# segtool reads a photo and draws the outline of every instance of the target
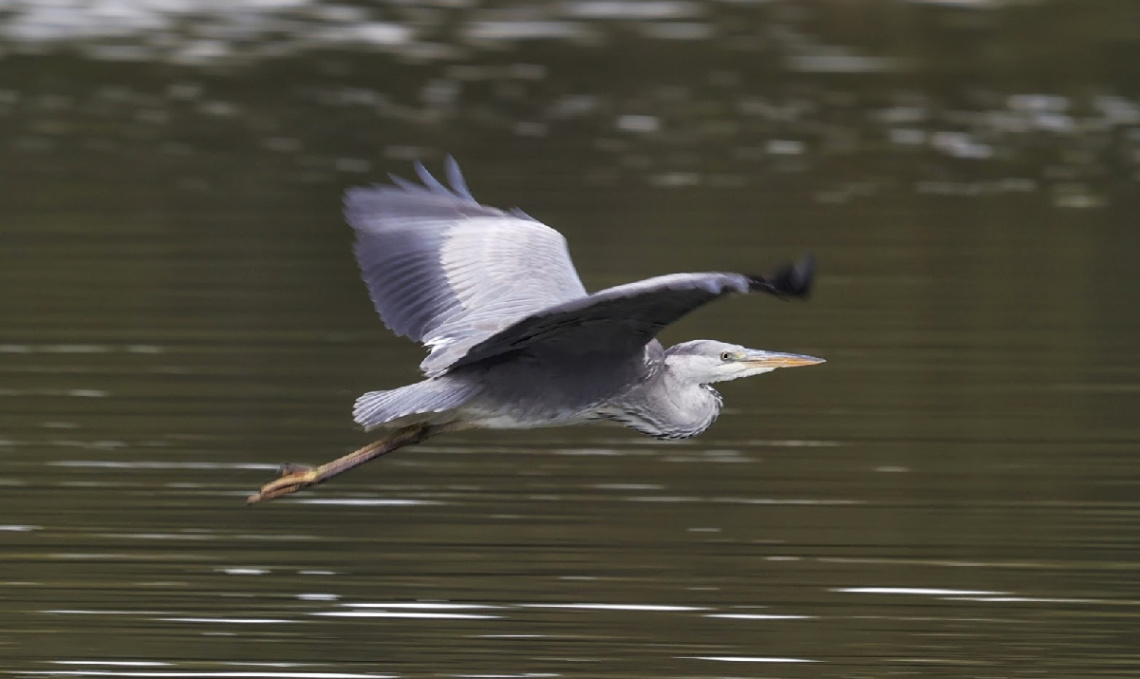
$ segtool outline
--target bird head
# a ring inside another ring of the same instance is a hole
[[[700,384],[711,384],[770,372],[778,368],[807,366],[826,362],[822,359],[805,355],[757,350],[713,340],[694,340],[672,346],[666,351],[665,362],[670,371],[680,379]]]

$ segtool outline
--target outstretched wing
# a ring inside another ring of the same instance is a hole
[[[518,211],[508,212],[479,204],[469,193],[455,160],[447,158],[448,189],[417,163],[416,170],[422,185],[393,178],[395,185],[350,189],[345,196],[345,217],[356,233],[355,254],[377,313],[392,332],[426,344],[431,353],[419,366],[429,377],[444,373],[472,347],[541,310],[587,296],[561,234]]]
[[[548,350],[581,355],[598,353],[617,354],[638,352],[664,328],[700,306],[730,293],[763,292],[785,298],[806,296],[810,291],[814,276],[814,257],[807,255],[795,264],[784,268],[771,278],[733,273],[690,273],[666,275],[606,289],[589,296],[572,300],[533,314],[471,348],[461,359],[452,364],[452,369],[521,349]]]

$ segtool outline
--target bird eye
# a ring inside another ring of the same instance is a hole
[[[720,356],[721,360],[727,362],[731,360],[732,358],[732,353],[727,351],[724,351]]]

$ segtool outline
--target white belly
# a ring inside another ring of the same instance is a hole
[[[528,413],[490,413],[462,409],[466,411],[460,419],[471,424],[475,428],[498,429],[528,429],[544,427],[554,427],[576,425],[597,419],[591,413],[578,411],[562,411],[550,413],[544,413],[540,418]]]

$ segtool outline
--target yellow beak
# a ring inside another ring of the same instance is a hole
[[[757,351],[746,356],[742,362],[754,366],[772,369],[776,368],[797,367],[826,363],[825,359],[805,355],[775,352]]]

